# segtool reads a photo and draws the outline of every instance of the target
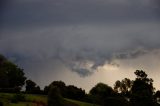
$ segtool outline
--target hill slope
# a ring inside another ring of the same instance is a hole
[[[25,99],[26,100],[15,103],[11,103],[12,99],[13,98],[15,94],[7,93],[0,93],[0,102],[3,102],[4,106],[36,106],[34,105],[39,106],[47,106],[47,96],[43,95],[25,94],[24,95]],[[65,98],[64,99],[65,106],[99,106],[97,105],[96,105],[89,103],[79,101]]]

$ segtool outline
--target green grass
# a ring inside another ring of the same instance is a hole
[[[37,95],[29,94],[25,94],[25,102],[11,103],[10,100],[15,94],[7,93],[0,93],[0,102],[1,100],[4,104],[4,106],[36,106],[36,103],[43,103],[47,105],[47,96],[43,95]],[[70,99],[64,98],[64,102],[65,106],[100,106],[98,105],[97,105],[89,103],[79,101]]]
[[[75,100],[65,98],[65,100],[73,103],[78,104],[78,106],[99,106],[99,105],[88,103]]]
[[[13,94],[9,93],[0,93],[0,98],[7,99],[11,99],[13,96]]]
[[[34,106],[34,103],[24,102],[21,102],[17,103],[10,103],[9,106]]]
[[[28,94],[24,94],[25,96],[25,100],[26,102],[11,103],[10,101],[11,99],[15,94],[11,93],[0,93],[0,101],[2,101],[4,105],[5,106],[36,106],[36,103],[42,103],[47,104],[47,97],[42,95],[38,95]]]
[[[47,96],[43,95],[37,95],[29,94],[25,94],[25,97],[26,101],[35,102],[40,102],[47,103]]]

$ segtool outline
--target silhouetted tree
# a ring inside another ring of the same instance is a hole
[[[84,99],[85,95],[85,90],[83,90],[80,88],[78,88],[72,85],[68,85],[70,86],[67,86],[67,88],[66,92],[67,90],[66,95],[67,93],[66,97],[71,99],[82,100]]]
[[[129,96],[130,95],[130,91],[133,83],[132,82],[130,79],[126,78],[121,81],[119,81],[119,80],[115,82],[114,86],[114,90],[118,93],[120,93],[124,95],[125,96]]]
[[[157,103],[160,103],[160,91],[159,90],[157,91],[156,92],[154,96],[155,99]]]
[[[45,86],[44,89],[44,94],[48,94],[49,91],[52,86],[54,86],[58,88],[62,96],[62,97],[78,100],[85,101],[85,97],[86,95],[85,90],[81,89],[83,88],[79,88],[77,87],[72,85],[66,86],[64,82],[60,81],[53,81],[49,86]]]
[[[49,91],[49,86],[45,86],[43,91],[44,93],[44,94],[48,95]]]
[[[49,86],[45,86],[44,91],[45,94],[48,94],[49,90],[51,86],[55,86],[59,88],[58,89],[60,90],[62,96],[65,97],[66,97],[66,86],[64,82],[62,81],[53,81]]]
[[[31,80],[27,80],[26,83],[26,93],[32,93],[37,94],[41,93],[41,91],[39,85],[38,87],[36,83]]]
[[[23,69],[19,68],[18,66],[11,62],[7,60],[4,56],[0,55],[0,90],[4,89],[8,89],[9,91],[9,87],[11,89],[15,88],[19,88],[20,91],[20,88],[24,85],[26,78],[24,75]]]
[[[50,86],[49,92],[48,95],[48,106],[63,106],[63,99],[61,95],[58,87],[54,86]]]
[[[153,94],[154,93],[153,80],[151,78],[147,78],[147,74],[143,71],[141,70],[137,70],[136,69],[135,74],[138,77],[134,80],[136,81],[133,81],[133,85],[131,89],[132,96],[131,98],[131,102],[133,106],[152,106],[154,105],[154,101]]]
[[[96,86],[91,89],[89,93],[92,97],[93,101],[95,101],[95,103],[102,104],[106,101],[104,100],[108,98],[108,97],[112,97],[114,94],[114,93],[113,89],[109,86],[105,84],[102,83],[98,83]]]
[[[103,102],[102,106],[132,106],[130,104],[124,97],[120,96],[113,96],[115,97],[110,97],[106,98],[104,104]]]
[[[34,93],[37,94],[42,94],[42,92],[40,88],[41,87],[37,85],[34,90]]]

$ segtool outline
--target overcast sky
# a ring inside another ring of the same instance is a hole
[[[134,71],[137,69],[141,69],[147,72],[154,80],[154,84],[156,88],[160,89],[160,45],[160,4],[159,0],[11,0],[1,0],[0,5],[0,53],[4,55],[9,59],[17,64],[24,69],[27,77],[33,80],[42,87],[50,83],[55,80],[61,80],[68,84],[72,84],[83,88],[87,91],[97,83],[102,82],[106,83],[112,87],[115,81],[127,77],[134,80]]]

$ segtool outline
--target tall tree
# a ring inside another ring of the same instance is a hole
[[[20,68],[16,65],[10,61],[5,58],[4,56],[0,55],[0,88],[15,88],[19,87],[20,88],[24,85],[26,78],[24,75],[23,69]]]
[[[131,89],[132,85],[132,81],[130,79],[126,78],[121,81],[119,81],[119,80],[115,82],[114,86],[114,90],[117,92],[125,95],[129,93]]]
[[[114,92],[112,88],[106,84],[102,83],[99,83],[93,87],[90,91],[89,93],[93,99],[94,102],[102,105],[105,101],[107,99],[105,98],[112,97],[114,94]]]
[[[64,101],[62,97],[58,87],[51,85],[49,91],[48,96],[48,100],[47,98],[48,102],[48,106],[64,106],[63,101]]]
[[[160,103],[160,91],[159,90],[155,92],[157,93],[154,94],[155,101],[158,103]]]
[[[154,93],[153,80],[151,78],[147,78],[147,74],[142,70],[137,70],[136,69],[135,74],[137,77],[133,83],[133,85],[131,89],[132,97],[131,96],[131,101],[133,105],[134,106],[139,106],[141,105],[146,106],[150,106],[154,105],[154,101],[153,94]]]
[[[66,91],[66,97],[71,99],[82,100],[84,99],[85,95],[85,90],[82,90],[82,88],[78,88],[78,87],[72,85],[68,85],[70,86],[67,86]]]
[[[45,86],[44,91],[47,95],[49,92],[50,87],[51,89],[51,86],[56,86],[60,91],[62,96],[65,97],[66,97],[66,86],[64,82],[62,81],[54,81],[50,84],[48,85],[50,86]]]
[[[26,83],[26,92],[28,93],[32,93],[36,94],[40,93],[40,88],[36,83],[31,80],[27,80]]]

